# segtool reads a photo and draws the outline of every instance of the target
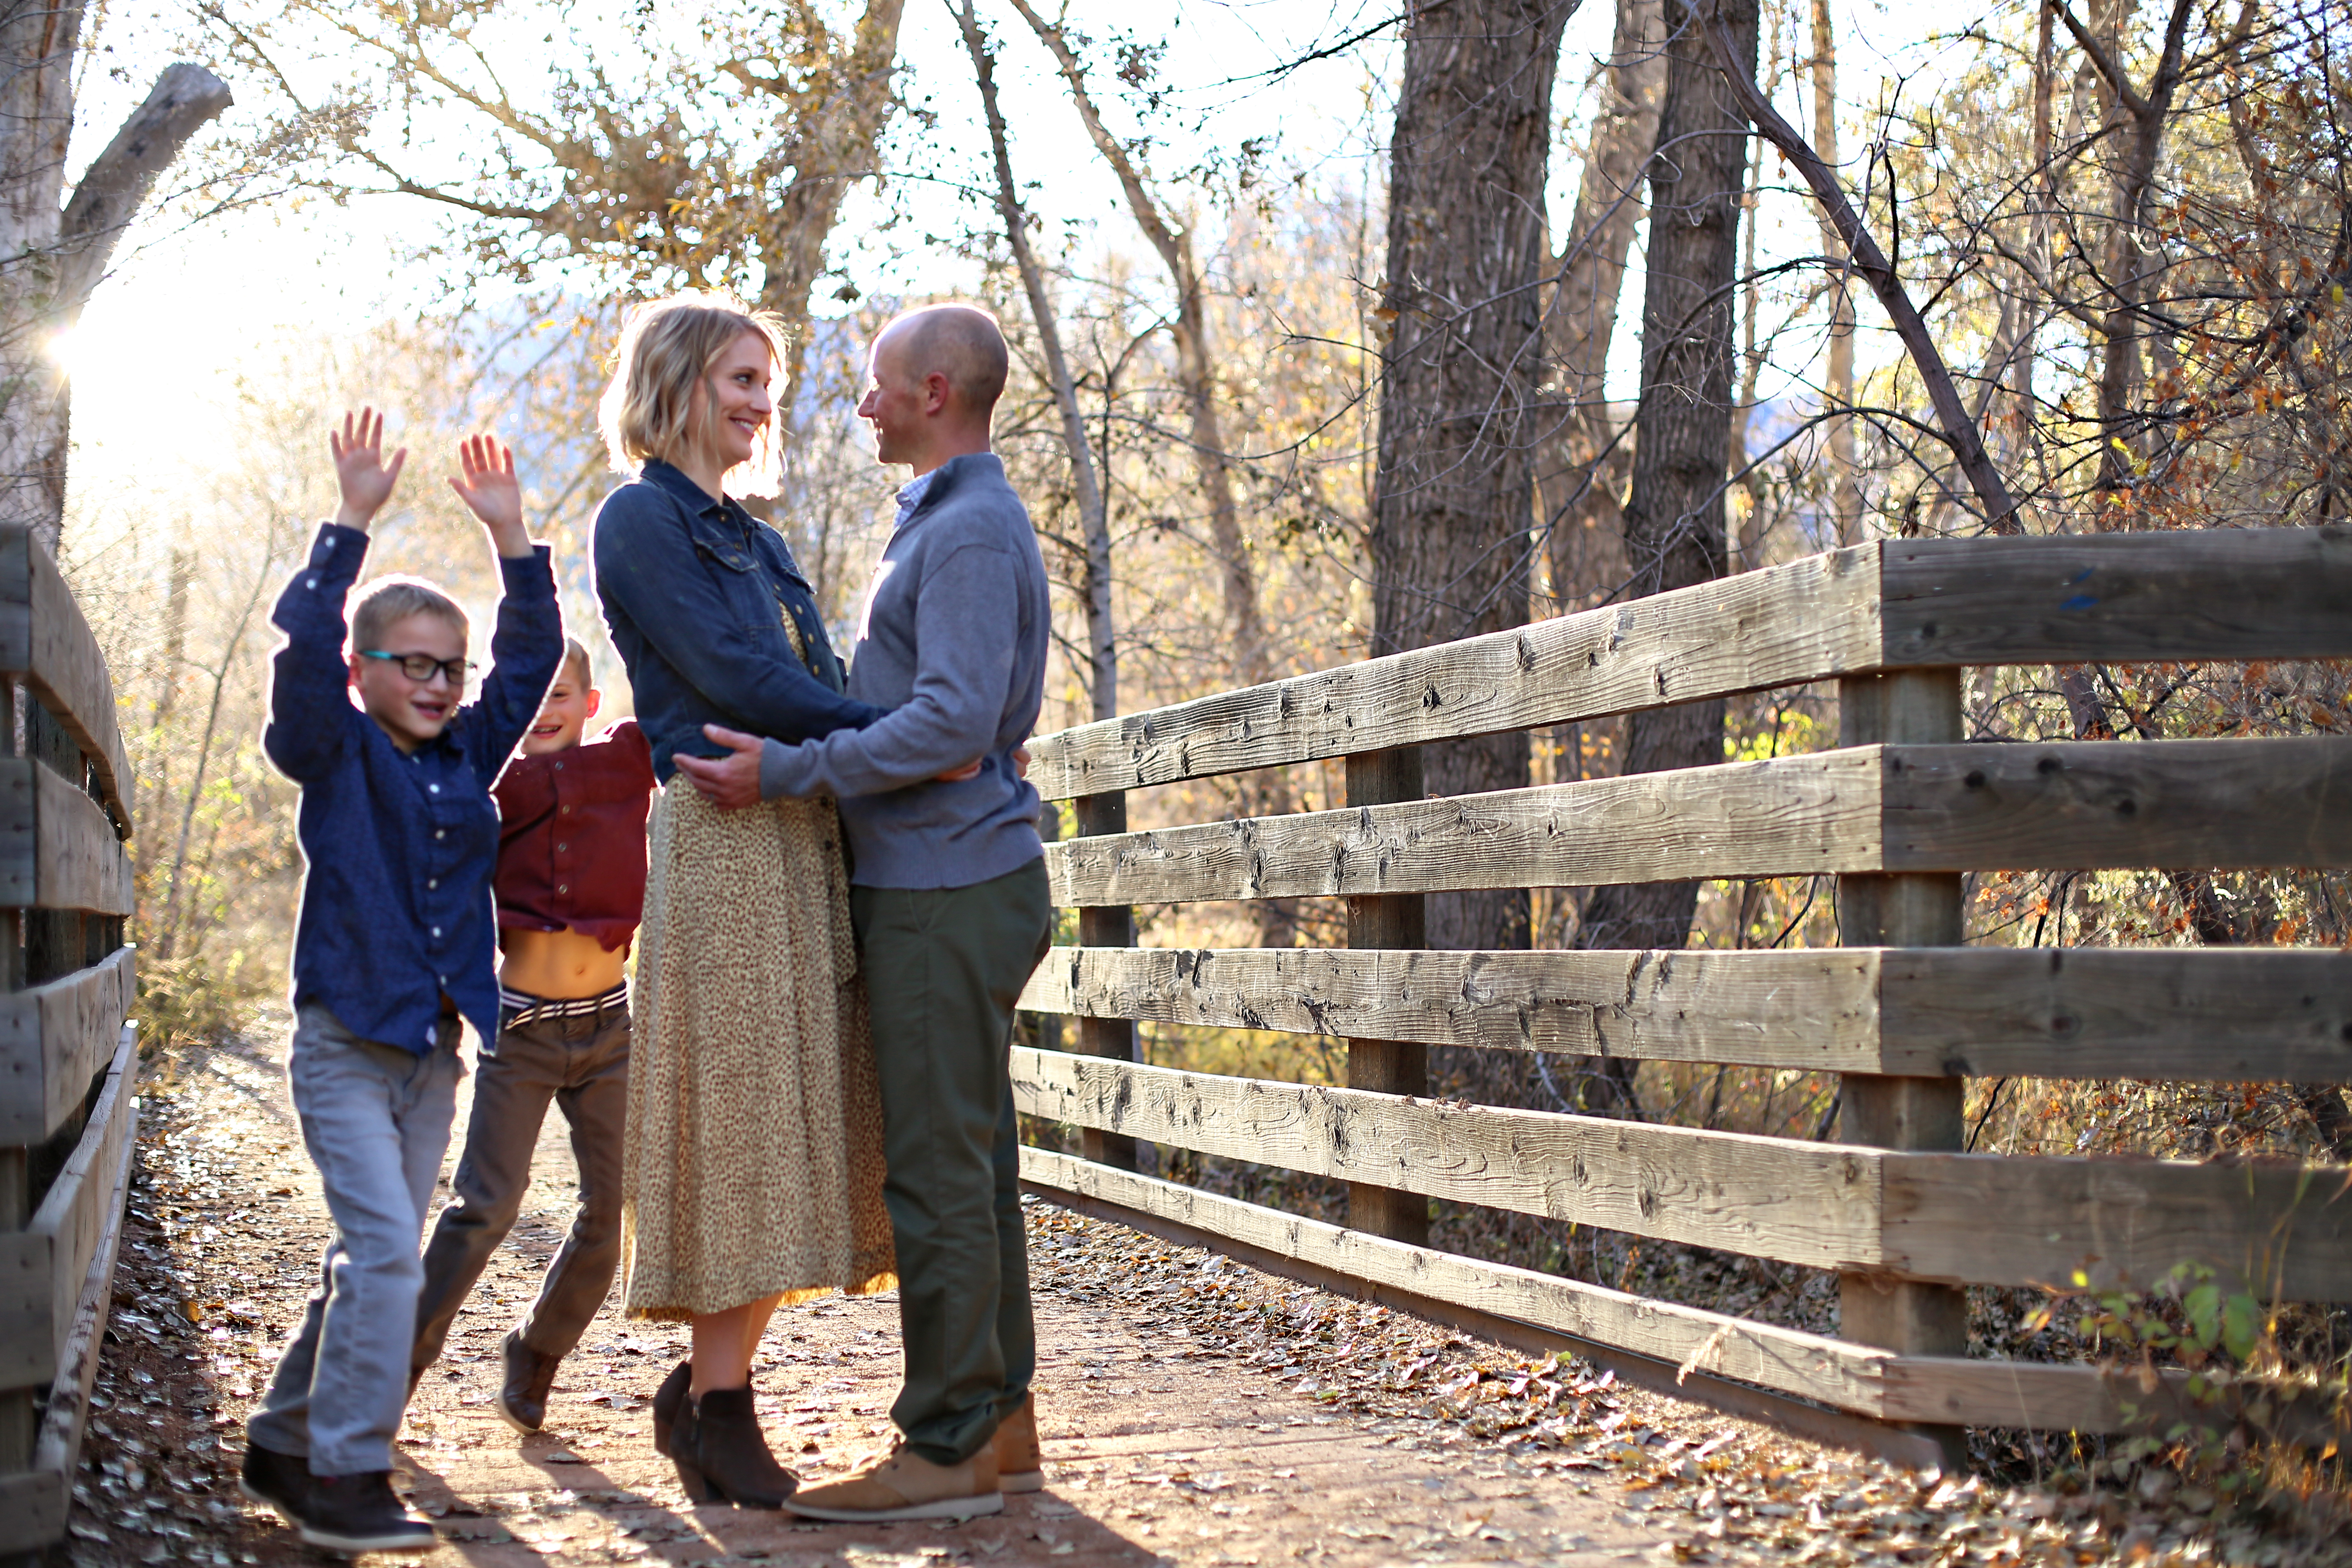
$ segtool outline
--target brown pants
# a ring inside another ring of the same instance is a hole
[[[411,1366],[421,1371],[437,1359],[463,1301],[516,1220],[530,1183],[532,1156],[551,1100],[568,1121],[580,1182],[577,1208],[566,1240],[547,1271],[538,1299],[520,1325],[523,1343],[541,1354],[561,1358],[573,1348],[610,1291],[620,1257],[622,1180],[630,1037],[625,993],[593,1015],[541,1018],[500,1030],[494,1052],[483,1052],[477,1065],[474,1097],[465,1147],[454,1179],[455,1197],[441,1213],[426,1247]]]

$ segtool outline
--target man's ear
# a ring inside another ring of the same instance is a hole
[[[358,689],[362,668],[362,657],[357,654],[347,655],[348,682],[350,688],[354,690]]]
[[[941,372],[935,371],[926,374],[923,380],[925,394],[925,413],[930,415],[936,415],[945,410],[952,395],[952,390],[949,378]]]

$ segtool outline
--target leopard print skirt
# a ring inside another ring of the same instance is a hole
[[[857,968],[836,810],[831,800],[771,802],[732,812],[711,805],[682,776],[657,793],[651,816],[649,878],[635,984],[623,1199],[625,1307],[632,1318],[682,1320],[782,1294],[789,1302],[834,1290],[868,1294],[896,1285],[891,1233],[883,1198],[882,1116],[865,994]]]

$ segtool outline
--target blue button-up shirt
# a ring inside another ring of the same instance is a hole
[[[276,655],[264,748],[275,766],[302,786],[298,831],[307,867],[292,960],[292,1002],[321,1004],[357,1036],[427,1055],[436,1047],[445,994],[484,1039],[495,1038],[499,1004],[491,886],[499,822],[488,791],[530,726],[563,657],[563,633],[547,549],[500,562],[504,589],[491,649],[494,665],[478,700],[460,708],[436,740],[405,754],[350,697],[344,604],[367,551],[367,534],[329,523],[320,527],[308,564],[289,583],[271,616],[288,639]]]

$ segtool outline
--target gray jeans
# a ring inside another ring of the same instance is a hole
[[[622,1177],[630,1033],[627,996],[623,993],[595,1015],[539,1018],[502,1029],[493,1049],[479,1055],[467,1139],[454,1181],[455,1196],[439,1215],[426,1247],[411,1366],[421,1371],[439,1357],[451,1325],[492,1255],[513,1226],[529,1185],[532,1157],[551,1100],[568,1121],[579,1179],[578,1204],[567,1239],[547,1271],[537,1301],[519,1326],[523,1343],[543,1355],[560,1358],[572,1351],[609,1293],[620,1255]]]
[[[281,1454],[307,1457],[312,1474],[339,1476],[392,1468],[392,1445],[405,1403],[410,1347],[422,1275],[418,1240],[448,1142],[461,1067],[457,1057],[458,1020],[444,1018],[436,1049],[428,1056],[358,1037],[322,1006],[306,1004],[299,1011],[288,1063],[293,1100],[335,1229],[302,1321],[247,1428],[249,1441]]]

